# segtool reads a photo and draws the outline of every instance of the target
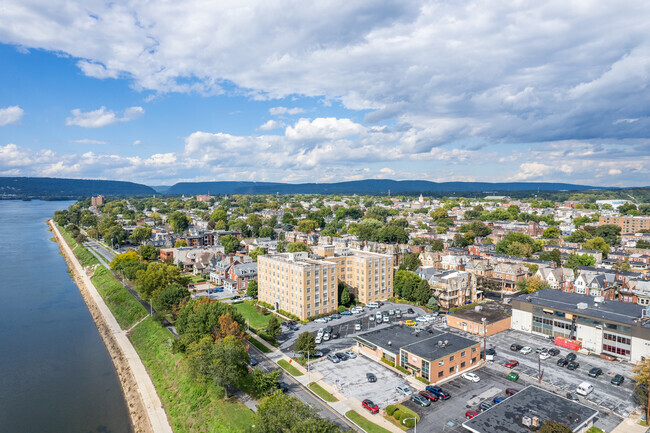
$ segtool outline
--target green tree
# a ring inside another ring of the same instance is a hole
[[[427,304],[427,308],[434,310],[438,309],[439,304],[435,297],[432,296],[428,301]]]
[[[273,338],[275,338],[281,334],[281,328],[280,323],[276,317],[277,316],[272,316],[269,320],[266,329],[267,334]]]
[[[633,369],[634,374],[633,379],[635,383],[635,387],[634,398],[637,404],[645,408],[646,410],[646,420],[650,420],[650,407],[648,404],[648,389],[650,386],[650,358],[645,358],[636,365]]]
[[[118,246],[124,243],[126,236],[126,232],[121,226],[116,224],[109,228],[104,236],[105,241],[109,244],[113,246]]]
[[[547,261],[551,261],[555,262],[557,267],[561,266],[561,253],[558,249],[554,249],[551,251],[545,251],[541,253],[540,252],[539,258],[540,260]]]
[[[310,252],[310,247],[304,243],[300,242],[293,242],[288,245],[287,251],[292,253],[297,252]]]
[[[377,231],[376,238],[377,242],[390,243],[407,243],[409,238],[409,237],[404,228],[396,226],[390,226],[390,225],[382,228]]]
[[[296,221],[292,213],[289,212],[285,212],[282,217],[282,223],[284,224],[295,225],[296,223]]]
[[[564,241],[575,243],[581,243],[590,238],[591,237],[590,233],[584,230],[576,230],[564,239],[566,240]]]
[[[253,280],[249,282],[247,289],[246,294],[254,298],[258,296],[258,285],[257,281]]]
[[[154,301],[155,308],[159,311],[171,311],[174,307],[178,307],[181,302],[182,301],[190,297],[190,293],[187,288],[178,284],[171,284],[160,289],[156,294]]]
[[[265,372],[257,368],[252,370],[252,380],[254,389],[261,395],[273,393],[277,389],[278,381],[281,375],[281,370],[276,370],[268,372]]]
[[[228,216],[226,211],[222,209],[215,209],[210,216],[210,220],[214,222],[220,221],[227,222]]]
[[[313,334],[309,332],[302,332],[298,337],[295,344],[295,351],[304,355],[306,357],[308,353],[311,357],[315,353],[316,349],[316,345],[315,338]]]
[[[169,220],[172,230],[176,233],[182,233],[189,227],[190,219],[186,214],[179,211],[175,211],[170,215]]]
[[[404,255],[402,262],[399,267],[400,270],[406,270],[406,269],[414,271],[421,267],[421,262],[419,259],[419,255],[415,253],[410,253]]]
[[[233,336],[227,336],[221,341],[214,343],[210,337],[205,337],[198,341],[189,345],[186,358],[189,366],[195,377],[211,378],[217,385],[223,387],[225,392],[225,397],[228,398],[228,387],[236,385],[242,381],[248,374],[248,366],[250,359],[244,345]]]
[[[430,300],[432,293],[431,288],[429,284],[426,280],[420,280],[413,294],[413,300],[419,304],[424,305]]]
[[[318,226],[318,224],[316,221],[309,219],[305,219],[300,221],[299,221],[297,225],[297,230],[301,232],[306,233],[314,231]]]
[[[225,235],[220,237],[219,241],[224,248],[226,254],[235,253],[240,247],[240,241],[235,236],[231,235]]]
[[[158,249],[151,245],[142,245],[137,249],[138,253],[142,259],[147,260],[155,260],[157,259],[159,255],[159,251]]]
[[[592,250],[601,251],[605,259],[610,250],[609,244],[601,237],[595,237],[589,240],[588,240],[583,244],[583,248]]]
[[[174,248],[178,248],[187,247],[188,245],[186,240],[182,239],[177,239],[174,245]]]
[[[351,298],[349,290],[347,286],[345,286],[342,291],[339,299],[339,303],[340,305],[349,306],[351,302]]]
[[[139,245],[140,244],[151,236],[152,230],[149,226],[140,226],[135,228],[133,232],[129,238],[132,242]]]
[[[274,230],[272,226],[261,226],[259,230],[258,236],[261,238],[273,238],[274,232]]]
[[[286,395],[280,392],[276,392],[261,403],[255,417],[255,427],[254,429],[256,433],[341,433],[340,429],[330,421],[322,419],[318,416],[315,408],[309,405],[303,403],[294,397]]]
[[[516,283],[518,290],[524,293],[530,293],[535,292],[542,289],[550,288],[549,284],[545,281],[543,281],[540,277],[536,276],[531,277],[520,280]]]
[[[497,243],[496,248],[496,252],[502,254],[506,254],[515,255],[509,252],[510,245],[515,242],[528,245],[531,247],[531,253],[536,251],[536,245],[533,239],[529,236],[523,233],[513,232],[509,232],[503,239]]]
[[[255,263],[257,260],[258,256],[267,254],[266,253],[266,251],[262,248],[257,248],[249,253],[249,255]]]
[[[612,245],[616,245],[618,241],[618,236],[621,232],[621,227],[616,225],[610,224],[605,224],[607,225],[598,226],[595,231],[594,234],[595,237],[602,237],[608,244]]]
[[[246,326],[244,318],[232,305],[222,302],[215,301],[205,298],[197,298],[185,302],[182,306],[175,324],[177,330],[181,336],[181,343],[189,344],[200,339],[205,336],[210,336],[213,340],[222,335],[220,317],[229,314],[234,321],[242,328]]]
[[[509,255],[520,257],[531,257],[533,252],[533,247],[529,244],[517,242],[513,242],[508,246],[507,253]]]
[[[643,249],[650,249],[650,242],[642,239],[636,242],[636,248]]]
[[[144,299],[155,296],[158,291],[171,284],[176,283],[182,286],[186,286],[188,282],[186,277],[181,276],[180,271],[178,267],[169,265],[162,263],[153,262],[148,264],[146,270],[139,270],[136,274],[136,288]]]
[[[595,259],[591,255],[585,254],[580,255],[578,254],[569,254],[565,263],[566,267],[573,269],[575,271],[578,267],[583,266],[593,266],[595,263]]]
[[[542,233],[542,238],[547,239],[559,239],[562,233],[561,232],[559,228],[554,226],[551,226],[544,230],[543,235]]]

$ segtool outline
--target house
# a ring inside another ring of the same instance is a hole
[[[491,336],[510,328],[511,322],[509,313],[500,308],[486,308],[482,306],[475,307],[448,313],[446,320],[448,326],[473,334],[484,336]]]
[[[596,273],[580,271],[574,282],[574,291],[578,294],[585,294],[597,297],[602,297],[607,300],[614,300],[616,296],[616,292],[620,285],[612,274]]]
[[[459,306],[474,302],[481,299],[483,291],[477,290],[477,281],[476,277],[469,273],[464,271],[444,271],[434,275],[428,280],[429,284],[432,288],[434,297],[438,300],[442,308],[449,308],[455,306]]]
[[[228,268],[224,282],[225,287],[238,292],[246,291],[250,282],[257,279],[257,262],[249,262],[247,263],[241,263],[233,265]]]
[[[528,277],[529,273],[529,269],[521,264],[507,263],[497,263],[493,268],[491,280],[501,284],[504,291],[511,292],[516,291],[516,283]]]
[[[549,284],[550,288],[571,292],[573,291],[574,274],[572,269],[568,268],[563,268],[540,267],[534,275]]]

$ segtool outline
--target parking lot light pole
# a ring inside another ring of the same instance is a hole
[[[483,326],[484,348],[483,349],[484,357],[484,361],[487,361],[487,352],[486,354],[487,349],[486,338],[486,319],[485,317],[481,318],[481,319]]]
[[[417,433],[417,418],[415,417],[411,417],[413,418],[406,418],[402,420],[402,424],[406,423],[404,422],[410,419],[413,419],[415,423],[414,426],[414,433]]]
[[[541,384],[541,353],[539,353],[538,356],[538,383]]]

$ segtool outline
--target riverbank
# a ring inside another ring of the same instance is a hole
[[[167,418],[150,377],[127,335],[126,331],[122,329],[93,284],[55,224],[50,219],[48,223],[84,300],[94,321],[115,366],[129,410],[134,431],[144,433],[173,433]]]

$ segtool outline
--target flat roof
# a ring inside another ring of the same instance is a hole
[[[419,331],[418,333],[414,327],[395,325],[387,328],[371,331],[360,335],[356,337],[357,341],[368,343],[381,348],[386,351],[397,354],[403,349],[412,354],[431,361],[444,357],[478,344],[478,341],[463,337],[452,333],[433,330],[431,333],[427,331]],[[441,346],[439,342],[443,343]]]
[[[632,325],[636,325],[635,320],[641,318],[642,312],[645,308],[643,306],[631,303],[607,300],[597,305],[593,296],[565,292],[553,289],[543,289],[536,292],[522,296],[512,301],[527,302],[569,312],[582,316],[609,320]],[[587,308],[583,309],[577,308],[579,303],[587,304]]]
[[[497,322],[509,318],[511,314],[500,308],[487,308],[483,305],[481,311],[476,311],[475,308],[469,308],[450,313],[448,315],[472,322],[481,324],[482,318],[485,318],[487,324]]]
[[[549,421],[553,421],[567,425],[575,432],[580,430],[591,420],[598,415],[599,411],[532,385],[531,385],[522,390],[486,411],[463,423],[463,428],[476,433],[528,433],[532,431],[522,423],[523,417],[531,417],[538,416],[540,426]]]

